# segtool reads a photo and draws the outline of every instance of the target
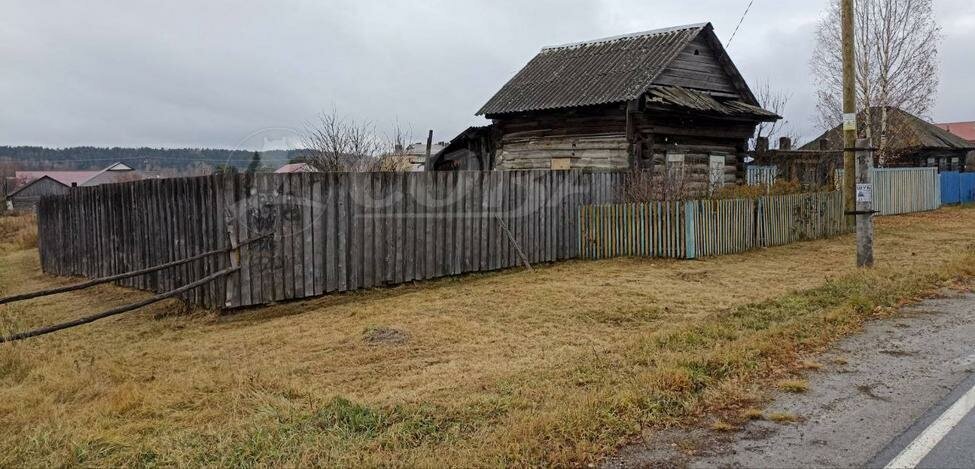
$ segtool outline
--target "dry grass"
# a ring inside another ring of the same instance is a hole
[[[768,415],[768,420],[779,423],[793,423],[799,421],[799,417],[797,415],[785,412],[774,412]]]
[[[730,423],[726,422],[722,420],[716,420],[711,426],[711,430],[719,432],[730,432],[735,431],[739,428]]]
[[[823,368],[823,364],[812,360],[804,360],[799,363],[798,368],[805,370],[820,370]]]
[[[225,318],[211,314],[169,315],[173,302],[27,342],[0,347],[0,466],[41,465],[425,465],[563,465],[593,461],[649,427],[697,419],[714,410],[734,408],[770,382],[786,378],[804,356],[859,328],[880,307],[892,306],[975,271],[975,210],[949,209],[941,212],[878,220],[877,271],[855,272],[851,236],[702,261],[620,260],[566,263],[538,269],[534,274],[517,271],[430,282],[419,286],[341,295],[249,311]],[[128,302],[145,294],[111,287],[0,307],[0,331],[20,330]],[[65,282],[39,274],[35,250],[0,254],[0,295]]]
[[[10,215],[0,214],[0,254],[21,250],[36,248],[38,240],[35,215],[31,214],[20,214]]]
[[[741,417],[745,420],[761,420],[764,418],[764,414],[762,410],[755,408],[748,408],[742,412]]]
[[[777,387],[781,390],[785,392],[794,393],[806,393],[809,389],[809,385],[808,381],[804,380],[796,379],[789,379],[787,380],[782,380],[777,383]]]

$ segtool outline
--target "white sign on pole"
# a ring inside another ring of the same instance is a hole
[[[872,184],[868,183],[863,184],[856,184],[856,202],[861,203],[872,203]]]
[[[843,116],[843,130],[857,130],[857,125],[856,120],[857,116],[856,113],[845,113]]]

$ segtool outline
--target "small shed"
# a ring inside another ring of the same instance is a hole
[[[53,195],[60,195],[65,194],[70,190],[69,186],[49,176],[45,175],[39,178],[35,179],[6,195],[7,208],[16,211],[35,211],[38,202],[42,196]]]
[[[472,153],[474,158],[497,169],[592,169],[667,168],[668,174],[680,174],[697,187],[715,182],[721,184],[743,179],[746,146],[757,124],[781,118],[761,107],[708,22],[544,48],[476,113],[493,121],[489,132],[468,129],[459,143],[455,140],[448,148],[459,146]],[[491,142],[473,144],[488,136]]]
[[[936,167],[944,171],[962,171],[975,169],[968,166],[966,161],[971,151],[975,150],[975,144],[942,128],[898,108],[892,107],[876,107],[861,111],[858,115],[858,134],[870,138],[874,147],[878,148],[876,155],[876,165],[884,167]],[[801,150],[818,151],[839,151],[843,149],[842,126],[837,126],[802,147]]]

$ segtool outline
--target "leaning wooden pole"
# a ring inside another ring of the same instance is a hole
[[[95,279],[75,284],[59,287],[3,297],[0,297],[0,305],[46,296],[89,288],[90,287],[125,279],[135,277],[170,268],[175,267],[216,255],[230,252],[235,254],[239,246],[235,243],[232,247],[202,253],[191,257],[143,269]],[[264,238],[272,236],[272,234],[268,234],[246,241],[243,245],[255,242]]]
[[[160,294],[139,302],[114,308],[103,312],[74,320],[37,329],[23,332],[0,338],[0,343],[17,341],[48,334],[89,323],[144,307],[173,297],[223,277],[237,271],[240,267],[233,267],[221,271],[199,280],[165,293]]]
[[[0,305],[20,301],[62,293],[84,289],[94,286],[134,277],[178,266],[214,255],[230,252],[229,248],[204,253],[188,258],[163,264],[140,270],[94,279],[80,283],[54,288],[9,296],[0,298]]]
[[[856,167],[854,147],[856,143],[857,118],[856,105],[856,87],[854,17],[854,0],[842,0],[841,7],[841,24],[843,71],[843,131],[844,153],[844,179],[843,183],[845,211],[847,212],[847,220],[848,226],[854,225],[853,213],[856,209],[855,193]]]

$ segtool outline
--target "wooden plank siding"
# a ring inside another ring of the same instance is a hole
[[[550,171],[472,172],[447,173],[310,173],[295,175],[265,174],[150,180],[72,189],[68,194],[42,198],[38,207],[42,269],[50,274],[98,277],[163,263],[230,246],[232,242],[240,244],[241,271],[220,282],[184,293],[183,300],[207,308],[242,307],[461,274],[522,266],[515,242],[535,264],[578,258],[578,209],[585,204],[620,202],[623,174],[607,172]],[[229,266],[229,255],[222,255],[119,282],[125,286],[163,293]],[[274,235],[258,242],[245,243],[264,234]],[[502,222],[513,233],[510,239],[502,229]]]

